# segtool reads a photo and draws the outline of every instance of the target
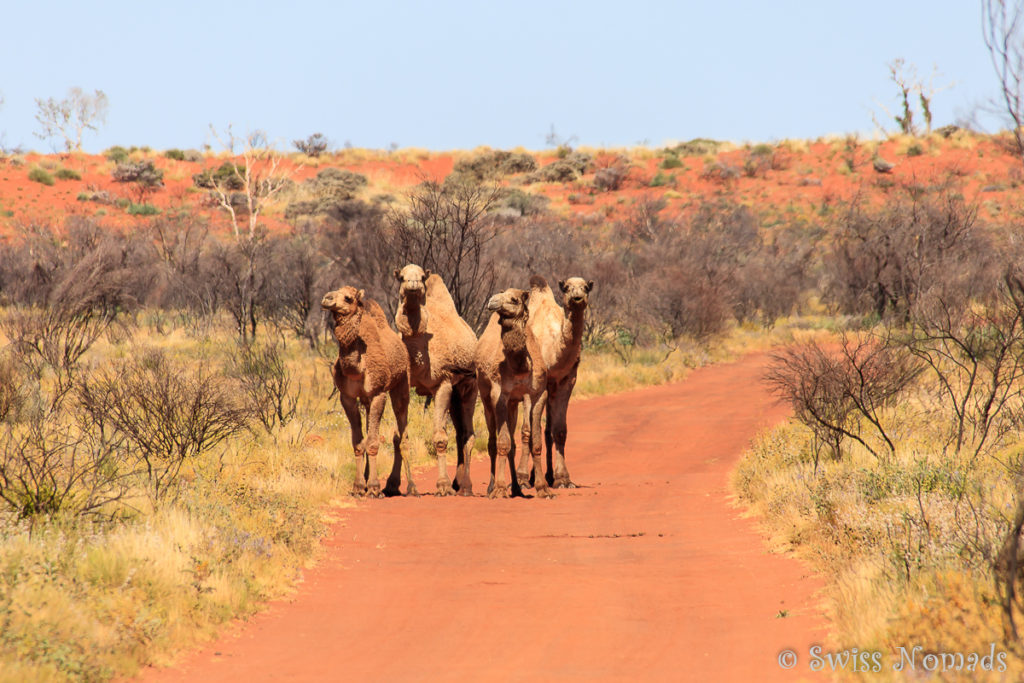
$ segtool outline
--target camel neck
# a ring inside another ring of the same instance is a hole
[[[528,367],[528,358],[526,328],[525,320],[519,319],[503,320],[501,324],[501,337],[504,354],[514,371],[519,372]]]
[[[405,336],[411,336],[425,332],[424,317],[424,311],[421,303],[416,303],[404,302],[400,308],[400,315],[396,317],[396,324],[401,334]]]
[[[562,333],[563,339],[566,348],[578,348],[582,343],[585,315],[585,309],[566,309],[566,317],[563,324]]]
[[[361,312],[342,318],[335,316],[334,319],[335,324],[334,333],[340,349],[346,349],[352,346],[359,338],[359,329],[363,312]]]

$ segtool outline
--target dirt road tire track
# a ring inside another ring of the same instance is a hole
[[[813,596],[822,584],[797,560],[766,554],[754,524],[729,502],[728,475],[754,434],[785,416],[758,382],[766,357],[749,356],[736,363],[699,369],[681,383],[574,403],[570,408],[567,461],[579,489],[558,491],[555,500],[486,500],[486,460],[474,460],[475,497],[368,500],[345,512],[327,540],[325,556],[290,599],[270,604],[266,611],[187,658],[175,669],[143,672],[145,681],[511,680],[597,680],[796,681],[805,676],[808,645],[823,639],[825,622]],[[783,648],[793,648],[802,660],[794,671],[781,670],[776,659]],[[432,472],[417,476],[420,490],[431,490]]]

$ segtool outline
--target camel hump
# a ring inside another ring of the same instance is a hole
[[[385,326],[388,326],[387,319],[382,309],[375,299],[367,299],[364,304],[367,310],[376,323],[381,323]]]
[[[542,276],[537,274],[533,274],[530,278],[529,282],[531,289],[541,290],[545,289],[549,289],[546,279]]]
[[[454,311],[456,310],[454,301],[442,278],[437,273],[431,273],[426,280],[426,298],[430,307],[438,310],[443,309]]]

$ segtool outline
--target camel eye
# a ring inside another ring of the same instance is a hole
[[[352,303],[353,301],[352,297],[348,296],[346,296],[344,300],[346,304],[347,303]]]

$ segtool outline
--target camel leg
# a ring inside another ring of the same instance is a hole
[[[565,461],[564,452],[567,434],[567,410],[573,387],[575,383],[575,377],[570,377],[561,383],[557,392],[550,402],[549,424],[551,429],[554,446],[551,466],[552,484],[555,488],[576,488],[575,484],[571,480]]]
[[[517,449],[515,441],[512,437],[515,433],[518,422],[520,400],[509,401],[508,416],[508,429],[510,437],[510,450],[507,457],[510,475],[511,487],[511,496],[523,496],[522,488],[519,484],[515,466]],[[524,419],[524,428],[529,422],[528,417]],[[525,453],[529,453],[528,445],[523,449]]]
[[[546,409],[546,416],[544,433],[546,469],[545,479],[549,485],[553,484],[553,459],[552,414],[552,402],[557,399],[557,393],[552,393],[550,389]]]
[[[512,435],[514,428],[509,417],[511,410],[506,396],[499,396],[494,411],[495,425],[497,429],[496,446],[496,457],[493,462],[493,471],[492,476],[494,480],[493,486],[489,487],[488,498],[505,498],[509,497],[508,487],[505,482],[505,473],[502,461],[507,459],[512,476],[512,480],[518,489],[518,483],[515,477],[514,456],[512,449]]]
[[[354,455],[356,459],[356,474],[352,490],[352,495],[362,496],[366,494],[366,482],[364,477],[365,459],[365,454],[362,430],[362,423],[360,411],[357,399],[341,394],[340,400],[349,422]]]
[[[459,406],[452,405],[453,410],[459,413],[459,418],[455,426],[459,461],[457,466],[456,479],[459,496],[473,496],[470,472],[475,436],[474,432],[473,419],[478,392],[475,382],[464,382],[457,388],[459,401]],[[452,415],[454,423],[456,415],[454,411]]]
[[[368,495],[379,498],[383,496],[378,477],[376,459],[380,444],[379,437],[379,430],[380,422],[386,402],[387,394],[381,393],[373,397],[370,402],[367,418],[366,452],[368,461],[368,468],[367,491]]]
[[[532,413],[532,400],[529,396],[525,396],[523,401],[524,411],[524,420],[521,429],[521,439],[523,450],[516,472],[516,477],[521,488],[528,488],[532,485],[531,480],[533,474],[533,464],[530,457],[531,449],[530,445],[533,438],[533,426],[530,417]]]
[[[438,467],[437,496],[446,496],[455,494],[450,477],[447,472],[447,454],[448,438],[445,428],[445,424],[450,407],[453,388],[450,380],[445,380],[439,386],[434,396],[434,430],[433,439]]]
[[[397,429],[393,439],[394,459],[391,473],[389,477],[384,491],[385,495],[391,496],[400,494],[401,471],[404,466],[407,483],[406,495],[413,496],[418,495],[412,476],[410,463],[409,459],[404,457],[401,451],[401,444],[407,426],[408,418],[409,391],[407,382],[403,381],[390,391],[392,411],[395,416]]]
[[[534,436],[529,443],[535,475],[535,486],[537,498],[547,498],[553,496],[548,486],[547,481],[544,475],[542,459],[543,451],[540,437],[542,417],[547,403],[547,391],[537,397],[535,401],[531,402],[531,413],[524,416],[524,422],[528,420],[532,423],[531,431]],[[527,459],[527,454],[523,453],[523,460]]]
[[[489,498],[494,490],[495,484],[496,463],[497,455],[497,438],[498,424],[495,409],[497,399],[492,388],[481,386],[481,396],[485,420],[488,431],[488,452],[490,464],[490,479],[487,492]]]

